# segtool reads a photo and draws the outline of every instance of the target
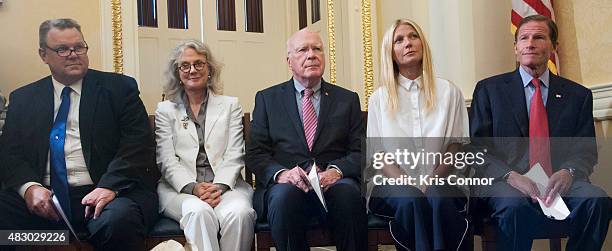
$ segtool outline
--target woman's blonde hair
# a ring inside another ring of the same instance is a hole
[[[221,89],[220,86],[220,76],[221,66],[219,62],[213,57],[209,48],[201,42],[196,40],[186,40],[177,45],[172,51],[166,65],[165,76],[165,81],[162,86],[166,99],[173,100],[185,90],[180,79],[178,67],[178,60],[186,49],[190,48],[195,50],[199,54],[205,56],[209,73],[207,85],[207,88],[215,94],[220,94]]]
[[[381,48],[381,70],[379,87],[386,89],[388,93],[388,104],[390,113],[395,114],[398,110],[399,102],[398,91],[399,79],[398,81],[399,68],[393,59],[394,32],[401,25],[409,25],[416,31],[421,41],[423,52],[422,64],[423,88],[419,89],[425,95],[425,101],[426,111],[430,111],[435,105],[435,79],[433,69],[432,57],[429,45],[422,30],[414,21],[407,19],[398,19],[388,28],[383,37]]]

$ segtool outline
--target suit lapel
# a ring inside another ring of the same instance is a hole
[[[558,119],[561,112],[561,99],[565,93],[564,86],[561,81],[558,81],[557,76],[549,72],[550,78],[548,96],[546,106],[547,115],[549,127],[549,135],[553,136],[552,132],[554,132],[558,123],[554,122],[559,120]]]
[[[44,82],[42,86],[43,90],[34,100],[38,100],[37,107],[34,111],[44,111],[41,116],[34,116],[40,118],[42,123],[45,127],[45,132],[50,132],[53,125],[54,119],[54,89],[51,77],[43,79]]]
[[[100,94],[100,87],[97,79],[92,77],[91,70],[83,79],[81,95],[80,101],[79,116],[81,144],[87,167],[89,168],[91,156],[92,130],[94,123],[95,113],[99,92]]]
[[[508,105],[505,107],[511,107],[513,115],[520,129],[522,136],[528,136],[528,131],[529,125],[527,109],[523,84],[519,73],[517,69],[511,76],[511,77],[507,83],[507,87],[508,95],[503,94],[500,96],[506,97]]]
[[[282,95],[285,96],[284,106],[289,117],[296,130],[298,137],[301,141],[304,148],[308,151],[308,149],[306,141],[302,122],[300,118],[297,106],[297,102],[295,93],[295,89],[293,80],[291,79],[283,86]]]
[[[222,111],[226,108],[221,101],[221,99],[211,92],[210,93],[206,109],[205,130],[205,142],[208,142],[209,134],[213,131],[212,129],[215,125],[219,118]]]
[[[45,131],[41,131],[43,142],[39,145],[40,159],[39,158],[40,163],[45,163],[47,162],[49,147],[49,135],[53,125],[54,119],[54,88],[50,77],[44,79],[41,88],[40,92],[35,94],[36,96],[32,98],[34,106],[32,110],[35,114],[36,113],[40,112],[40,116],[33,116],[31,117],[38,121],[33,121],[36,126],[40,125]],[[39,170],[42,177],[46,169],[44,167]]]
[[[318,119],[317,124],[317,128],[313,142],[313,149],[316,144],[318,139],[321,134],[323,128],[325,128],[325,124],[327,123],[332,104],[334,99],[333,94],[328,86],[329,84],[322,80],[320,91],[320,106]]]

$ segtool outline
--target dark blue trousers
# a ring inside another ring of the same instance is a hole
[[[429,186],[424,194],[418,188],[411,186],[376,186],[373,190],[369,202],[369,208],[372,213],[390,219],[389,223],[390,231],[396,243],[396,249],[401,250],[471,250],[473,246],[472,239],[468,230],[469,222],[467,218],[467,198],[459,189],[453,186]]]
[[[140,204],[127,197],[121,196],[108,203],[96,220],[90,219],[84,219],[84,207],[81,203],[82,198],[92,190],[93,186],[72,188],[70,190],[73,219],[72,224],[77,232],[89,234],[88,241],[98,250],[145,250],[145,238],[150,227],[156,222],[157,211],[148,211],[144,209],[156,209],[158,205],[157,197],[155,193],[138,189],[133,190],[128,194],[150,199],[146,200],[142,199]],[[0,230],[32,230],[55,229],[69,229],[61,222],[55,222],[30,213],[23,198],[16,191],[0,191]]]
[[[321,219],[323,224],[331,229],[334,236],[335,242],[338,250],[367,250],[367,219],[365,205],[361,196],[359,183],[352,178],[343,178],[324,192],[328,213],[324,213],[314,192],[306,193],[291,184],[275,184],[268,189],[265,195],[267,218],[277,250],[287,250],[296,251],[309,250],[306,240],[307,221]]]
[[[530,250],[534,238],[544,236],[551,232],[557,231],[559,223],[552,219],[547,218],[541,211],[538,204],[533,202],[516,189],[504,182],[495,182],[491,188],[486,191],[482,199],[492,212],[491,217],[496,224],[497,230],[497,250]],[[611,215],[611,203],[610,198],[602,189],[584,181],[575,181],[567,194],[563,198],[571,212],[565,222],[569,229],[569,240],[565,250],[601,250],[604,241],[606,236]]]

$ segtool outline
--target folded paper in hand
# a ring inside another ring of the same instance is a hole
[[[560,195],[557,193],[554,198],[553,203],[548,208],[541,199],[537,198],[539,204],[542,210],[545,215],[552,219],[558,220],[562,220],[566,219],[570,212],[567,206],[564,202]],[[548,187],[549,177],[545,173],[542,167],[538,162],[524,175],[537,184],[538,190],[542,196],[546,190],[547,185]]]
[[[308,174],[308,179],[311,185],[312,189],[313,189],[326,212],[328,211],[326,205],[324,196],[321,187],[317,170],[316,162],[315,162],[310,169],[310,171]]]
[[[60,204],[58,199],[55,194],[52,196],[52,200],[54,208],[57,214],[61,217],[63,221],[69,229],[72,234],[76,239],[79,243],[80,241],[80,240],[73,228],[73,227],[68,219],[65,214]]]

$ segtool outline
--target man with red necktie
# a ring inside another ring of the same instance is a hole
[[[553,74],[547,69],[547,62],[550,56],[557,48],[558,31],[556,25],[550,18],[539,15],[525,17],[519,24],[515,37],[515,54],[520,65],[516,71],[495,76],[480,81],[475,88],[471,108],[470,131],[474,143],[488,142],[486,164],[475,167],[477,176],[497,178],[490,187],[474,187],[475,193],[486,206],[497,229],[497,250],[530,250],[533,238],[560,231],[570,234],[566,250],[600,250],[606,237],[610,218],[611,202],[606,192],[590,183],[588,178],[597,162],[597,154],[592,107],[592,94],[590,90],[572,81]],[[547,205],[551,205],[556,194],[561,194],[571,213],[564,221],[556,221],[543,215],[536,199],[541,199]],[[539,163],[550,180],[544,191],[539,191],[534,181],[524,175],[533,166]],[[528,138],[528,142],[521,144],[521,138]],[[554,227],[565,223],[566,228]]]
[[[325,63],[323,43],[318,33],[305,29],[294,33],[287,42],[287,61],[293,75],[291,80],[258,92],[256,96],[251,133],[251,139],[247,146],[246,165],[256,174],[257,186],[254,194],[253,205],[258,214],[258,220],[268,220],[277,250],[308,250],[305,237],[306,224],[313,219],[322,218],[333,231],[338,250],[365,250],[367,246],[367,226],[364,202],[361,197],[359,181],[361,177],[361,138],[364,134],[358,94],[325,82],[322,78]],[[316,162],[319,168],[320,183],[327,203],[328,213],[323,213],[306,177],[306,171]]]

